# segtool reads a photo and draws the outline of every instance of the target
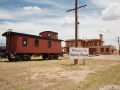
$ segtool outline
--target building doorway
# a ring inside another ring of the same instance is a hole
[[[96,48],[89,48],[89,53],[91,54],[95,54],[93,53],[98,51],[97,50]]]

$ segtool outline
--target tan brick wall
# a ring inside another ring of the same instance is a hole
[[[94,55],[94,53],[103,54],[111,54],[109,55],[113,54],[117,54],[117,50],[115,46],[109,45],[106,46],[102,44],[104,43],[103,39],[103,35],[102,34],[98,35],[101,37],[98,39],[88,39],[88,41],[86,42],[84,40],[80,39],[78,39],[78,47],[83,48],[83,43],[85,42],[85,47],[84,45],[85,48],[89,48],[89,50],[91,50]],[[75,40],[73,39],[69,40],[71,39],[67,40],[66,39],[65,46],[65,53],[68,53],[68,49],[71,47],[74,47],[75,45]],[[101,52],[101,48],[104,48],[104,52]],[[109,50],[109,52],[106,52],[106,48],[110,49]],[[74,42],[74,46],[71,45],[71,42]],[[97,42],[97,46],[94,45],[94,42]],[[70,46],[68,46],[68,41],[70,44]],[[94,49],[96,49],[96,52],[94,52]],[[82,46],[81,44],[82,42]]]

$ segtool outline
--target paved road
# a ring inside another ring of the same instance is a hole
[[[88,57],[94,59],[99,59],[104,60],[102,59],[107,60],[120,60],[120,55],[100,55],[98,56]]]

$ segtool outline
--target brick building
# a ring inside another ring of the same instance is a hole
[[[103,39],[103,35],[102,34],[98,35],[101,37],[98,39],[86,39],[88,38],[81,39],[76,40],[78,41],[77,44],[78,42],[78,47],[81,48],[85,47],[83,48],[89,48],[89,54],[97,54],[95,53],[99,54],[108,55],[112,55],[117,54],[117,50],[115,46],[109,45],[103,45],[104,43]],[[65,53],[69,53],[69,48],[71,47],[75,47],[75,39],[69,39],[65,40],[65,45],[64,49]]]

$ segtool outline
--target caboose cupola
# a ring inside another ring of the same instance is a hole
[[[40,35],[38,36],[50,38],[53,39],[58,39],[58,33],[57,32],[49,31],[45,31],[38,34]]]

